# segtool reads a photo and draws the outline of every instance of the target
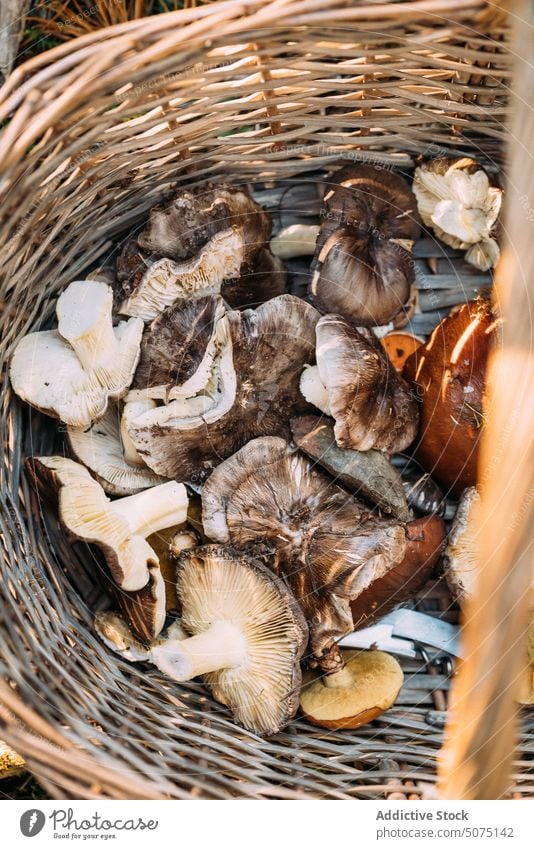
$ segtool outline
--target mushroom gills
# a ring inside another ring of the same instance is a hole
[[[166,528],[184,523],[187,517],[188,497],[184,484],[170,481],[130,496],[110,501],[97,481],[93,479],[86,468],[65,457],[31,457],[26,464],[35,483],[45,482],[58,492],[59,516],[64,527],[78,539],[101,546],[112,576],[121,588],[128,591],[137,591],[145,587],[150,577],[149,566],[158,565],[158,557],[144,537]]]
[[[208,545],[183,552],[177,565],[177,588],[182,607],[182,626],[191,636],[184,640],[172,640],[160,643],[151,650],[150,658],[162,672],[174,680],[182,682],[201,675],[212,691],[215,698],[229,707],[239,723],[257,733],[266,734],[276,732],[292,718],[298,706],[298,694],[301,678],[300,661],[308,639],[307,627],[298,605],[286,585],[254,556],[213,545]]]
[[[152,321],[167,307],[182,298],[196,298],[219,293],[224,280],[238,276],[244,259],[245,249],[242,233],[233,227],[215,234],[193,259],[177,262],[168,258],[163,258],[152,263],[143,275],[137,288],[121,304],[118,310],[121,314],[140,317],[145,321]]]
[[[204,632],[180,641],[170,641],[152,650],[151,657],[156,666],[169,677],[176,681],[181,682],[212,672],[225,669],[233,669],[246,666],[248,659],[247,643],[240,629],[233,622],[223,621],[216,621]]]

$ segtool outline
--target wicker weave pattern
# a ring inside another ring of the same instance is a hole
[[[51,317],[56,291],[110,254],[111,241],[141,222],[147,209],[172,186],[218,176],[261,185],[262,192],[279,200],[274,184],[287,186],[346,157],[409,167],[417,153],[475,152],[492,165],[501,163],[510,65],[504,29],[485,39],[474,24],[485,5],[481,0],[424,0],[394,3],[249,1],[247,5],[225,2],[123,25],[63,45],[18,69],[0,93],[0,165],[2,277],[2,358],[5,363],[15,340]],[[24,456],[62,448],[61,429],[15,402],[5,377],[2,414],[4,454],[1,470],[1,530],[4,543],[0,589],[0,669],[9,681],[0,688],[0,736],[18,749],[52,795],[89,798],[304,797],[348,798],[395,794],[418,797],[434,779],[449,681],[442,671],[412,663],[399,705],[373,726],[338,734],[317,730],[297,719],[286,732],[266,742],[234,727],[227,712],[211,700],[200,685],[169,686],[159,675],[134,668],[114,658],[91,633],[92,610],[104,603],[99,565],[82,546],[72,546],[58,530],[56,518],[43,511],[21,472]],[[418,245],[420,263],[434,255],[433,279],[418,277],[423,314],[414,330],[428,332],[446,307],[468,296],[489,280],[473,276],[458,290],[458,256],[434,251],[425,240]],[[533,793],[532,769],[518,760],[512,791]],[[450,600],[439,585],[428,590],[424,608],[446,610]],[[534,721],[528,720],[523,743],[527,751],[534,745]]]

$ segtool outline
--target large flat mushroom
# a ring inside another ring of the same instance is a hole
[[[133,318],[114,327],[112,321],[112,289],[103,282],[88,280],[72,282],[59,297],[56,308],[59,329],[32,333],[22,338],[15,349],[10,368],[11,383],[17,395],[44,413],[59,419],[74,428],[86,428],[105,414],[110,400],[122,398],[127,392],[138,362],[143,324],[140,319]]]
[[[203,525],[206,536],[213,541],[245,549],[253,544],[263,546],[267,563],[291,588],[302,608],[310,629],[310,647],[314,662],[326,669],[336,669],[341,662],[335,641],[354,629],[350,604],[377,582],[389,574],[391,584],[406,582],[406,558],[412,558],[412,568],[417,571],[420,565],[410,534],[410,525],[376,515],[316,469],[308,459],[292,450],[284,440],[276,437],[264,437],[253,440],[214,470],[202,491]]]
[[[158,558],[151,546],[146,542],[146,537],[162,529],[184,523],[187,517],[188,496],[183,484],[171,481],[131,496],[110,501],[99,484],[83,466],[67,458],[56,456],[46,457],[32,457],[27,462],[27,468],[36,485],[44,484],[57,493],[59,519],[65,529],[78,539],[98,545],[103,551],[113,579],[123,590],[134,591],[142,589],[149,582],[151,566],[158,566]]]
[[[339,314],[356,326],[388,325],[408,304],[415,275],[411,249],[420,232],[415,198],[408,184],[402,176],[374,166],[359,165],[346,167],[334,175],[332,188],[325,194],[321,226],[312,267],[313,274],[309,289],[311,299],[321,312]]]
[[[381,344],[372,331],[366,328],[355,329],[340,316],[328,315],[321,317],[316,326],[317,345],[316,350],[317,366],[304,369],[301,381],[301,391],[307,400],[335,419],[334,431],[337,444],[341,447],[364,451],[373,449],[392,454],[403,450],[412,443],[416,435],[419,419],[418,406],[409,386],[396,372]]]
[[[200,481],[223,459],[254,437],[269,434],[289,435],[289,418],[310,410],[299,390],[299,376],[305,363],[314,359],[315,325],[318,315],[314,308],[296,297],[285,295],[274,299],[254,310],[229,312],[219,320],[217,327],[218,353],[214,360],[210,381],[201,393],[189,399],[178,399],[145,414],[132,422],[129,433],[138,452],[154,471],[166,477],[176,477],[184,481]]]
[[[165,641],[151,650],[150,659],[169,677],[179,682],[202,676],[216,699],[229,707],[238,723],[261,735],[276,733],[289,722],[297,710],[301,680],[300,661],[307,643],[308,634],[306,624],[298,605],[286,585],[257,559],[223,547],[210,545],[184,552],[179,559],[177,573],[177,588],[182,607],[181,625],[190,636],[185,639]]]

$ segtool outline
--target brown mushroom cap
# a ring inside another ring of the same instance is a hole
[[[445,524],[439,516],[426,516],[409,522],[406,526],[406,545],[404,557],[400,562],[394,564],[391,569],[375,579],[355,597],[351,601],[351,610],[355,629],[366,627],[401,603],[410,600],[431,578],[442,553],[445,539]]]
[[[144,250],[176,260],[181,260],[193,257],[215,234],[233,227],[239,227],[243,232],[247,251],[246,262],[250,261],[257,251],[269,241],[272,225],[270,217],[251,197],[248,192],[223,183],[210,184],[189,190],[180,191],[167,203],[157,205],[151,209],[147,225],[138,237],[139,246]]]
[[[453,310],[435,329],[426,345],[408,357],[403,374],[421,397],[419,434],[415,447],[415,457],[424,469],[441,485],[457,495],[466,487],[476,485],[478,447],[484,419],[483,404],[487,358],[490,346],[495,341],[495,330],[498,325],[489,300],[478,299]]]
[[[364,328],[357,330],[339,316],[330,315],[321,317],[316,326],[317,347],[316,351],[318,375],[327,392],[329,409],[336,423],[334,430],[337,443],[341,447],[364,451],[372,449],[393,453],[404,450],[416,437],[418,422],[418,407],[410,389],[403,379],[397,375],[380,343],[371,330]]]
[[[161,671],[178,681],[188,680],[200,674],[211,689],[215,698],[230,708],[237,722],[259,734],[273,734],[288,723],[297,710],[301,678],[300,661],[306,645],[308,634],[305,622],[297,603],[285,584],[257,559],[220,546],[209,545],[184,552],[178,560],[177,587],[182,607],[182,626],[192,636],[185,640],[171,641],[152,650],[151,658]]]
[[[289,418],[309,409],[299,390],[300,373],[305,363],[313,360],[315,344],[315,325],[318,315],[312,307],[296,297],[286,295],[273,299],[255,310],[227,313],[219,323],[222,330],[227,327],[227,339],[222,345],[213,397],[206,391],[187,402],[174,401],[143,416],[134,422],[129,433],[139,453],[154,471],[166,469],[166,476],[188,481],[205,477],[213,467],[252,438],[265,434],[289,435]]]
[[[263,543],[269,551],[268,563],[290,586],[302,608],[310,629],[310,649],[325,668],[339,666],[339,656],[333,642],[354,629],[349,601],[406,558],[407,526],[399,522],[378,517],[333,483],[306,458],[296,453],[281,438],[265,437],[254,440],[216,468],[204,486],[202,496],[204,530],[209,539],[241,548]]]
[[[372,721],[393,705],[403,684],[404,676],[398,661],[392,656],[380,651],[342,651],[345,667],[339,672],[330,675],[318,676],[311,672],[305,673],[300,699],[301,710],[306,718],[313,724],[332,729],[353,729]]]
[[[313,302],[322,313],[338,313],[355,326],[387,325],[402,309],[409,299],[414,273],[411,248],[420,231],[416,208],[416,200],[408,184],[401,176],[373,166],[360,165],[346,167],[336,174],[332,189],[325,195],[321,226],[312,267],[313,275],[309,291]]]

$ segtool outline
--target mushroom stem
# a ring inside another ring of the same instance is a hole
[[[58,330],[61,336],[69,342],[86,373],[94,373],[101,370],[106,372],[110,370],[110,365],[117,362],[121,355],[119,341],[115,334],[112,322],[112,289],[103,282],[91,281],[76,281],[69,286],[59,298],[57,304]]]
[[[120,429],[123,454],[127,463],[134,466],[146,466],[145,462],[135,447],[128,430],[130,423],[136,418],[148,411],[153,409],[157,406],[155,401],[147,398],[143,400],[128,402],[125,404],[122,415]]]
[[[188,499],[185,486],[175,481],[170,482],[153,487],[137,494],[119,499],[111,503],[110,508],[112,512],[117,514],[126,520],[131,530],[132,534],[147,537],[154,533],[173,526],[182,524],[187,518]]]
[[[300,390],[305,399],[327,415],[331,415],[328,391],[321,380],[317,366],[305,366],[300,379]]]
[[[327,687],[331,688],[350,687],[354,687],[354,679],[347,667],[344,667],[333,673],[328,675],[323,678],[323,684]]]
[[[160,670],[174,680],[180,682],[190,680],[198,676],[224,669],[235,668],[246,662],[247,658],[246,641],[240,629],[229,621],[215,621],[208,630],[184,640],[170,640],[151,650],[151,659]]]
[[[317,238],[320,230],[320,226],[316,225],[295,224],[282,229],[276,236],[271,239],[270,247],[273,254],[283,259],[287,259],[302,256],[313,256],[315,252]]]

